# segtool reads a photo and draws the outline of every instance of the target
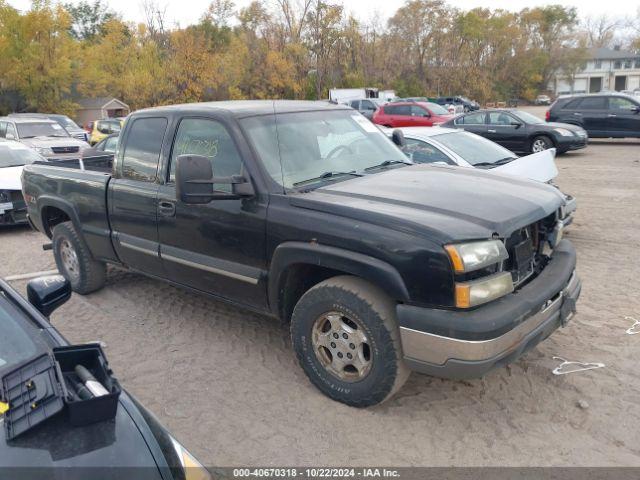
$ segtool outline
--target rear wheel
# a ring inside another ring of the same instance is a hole
[[[301,366],[313,384],[327,396],[350,406],[365,407],[380,403],[391,397],[405,382],[410,373],[403,361],[399,332],[395,316],[395,304],[383,291],[361,279],[349,276],[340,276],[323,281],[305,293],[296,306],[292,315],[291,332],[293,346]]]
[[[68,221],[56,225],[52,231],[52,244],[54,256],[58,270],[71,284],[72,289],[77,293],[86,294],[101,288],[104,284],[106,279],[106,267],[104,263],[95,260],[91,255],[87,246],[76,230],[72,222]]]
[[[554,147],[553,143],[549,137],[542,135],[541,136],[537,136],[532,139],[531,144],[531,153],[537,153]]]

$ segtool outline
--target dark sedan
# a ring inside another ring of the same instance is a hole
[[[115,418],[81,426],[71,426],[68,415],[62,412],[47,419],[11,440],[7,440],[4,431],[0,431],[0,471],[12,478],[97,478],[106,479],[127,478],[173,480],[209,479],[210,475],[160,424],[155,417],[123,390],[119,397]],[[45,315],[68,299],[71,293],[70,284],[59,275],[33,280],[28,286],[29,302],[16,293],[5,281],[0,281],[0,378],[42,354],[50,354],[53,348],[68,345],[66,339],[50,324]],[[0,423],[9,431],[7,417],[0,416]],[[0,413],[7,409],[7,404],[0,401]]]
[[[522,110],[512,109],[492,109],[490,110],[482,110],[461,115],[443,124],[443,127],[463,129],[487,138],[515,152],[528,153],[536,153],[551,148],[556,148],[558,154],[587,147],[588,135],[584,129],[575,125],[560,123],[547,123],[543,120]]]

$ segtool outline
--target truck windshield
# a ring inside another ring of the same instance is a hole
[[[333,110],[278,114],[276,123],[274,115],[246,118],[241,122],[254,148],[268,172],[275,181],[286,188],[290,188],[303,184],[307,187],[316,183],[354,178],[356,173],[372,173],[379,170],[365,170],[380,165],[395,167],[404,163],[410,163],[404,154],[372,123],[361,115],[350,110]],[[330,172],[342,172],[342,174],[326,175]]]
[[[16,125],[18,132],[19,138],[31,138],[40,136],[49,137],[69,137],[68,133],[60,124],[53,122],[31,122],[27,123],[17,123]]]

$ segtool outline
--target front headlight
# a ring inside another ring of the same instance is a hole
[[[210,474],[203,465],[180,444],[177,440],[170,436],[173,446],[180,461],[184,472],[184,480],[213,480]]]
[[[455,306],[459,308],[468,308],[483,304],[513,292],[513,285],[511,273],[507,272],[500,272],[485,278],[468,282],[456,283],[455,288]]]
[[[48,147],[34,147],[35,150],[38,154],[43,155],[49,155],[53,153],[52,149]]]
[[[464,273],[478,270],[505,260],[509,257],[504,244],[498,240],[487,240],[474,242],[446,245],[445,247],[456,273]]]
[[[555,128],[554,130],[562,136],[573,136],[573,132],[572,132],[569,130],[562,128]]]

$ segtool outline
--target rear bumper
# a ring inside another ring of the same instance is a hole
[[[429,309],[399,304],[397,311],[405,363],[413,370],[445,378],[476,378],[494,368],[508,364],[536,345],[569,320],[575,311],[575,305],[581,290],[581,283],[575,272],[575,251],[570,243],[564,239],[558,246],[549,264],[537,278],[516,292],[472,311],[450,311]]]

